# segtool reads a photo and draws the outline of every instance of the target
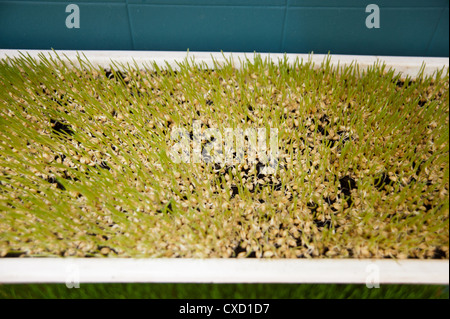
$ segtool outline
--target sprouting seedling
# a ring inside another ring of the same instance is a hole
[[[312,253],[321,254],[333,247],[350,247],[339,252],[344,256],[366,257],[354,247],[363,245],[376,256],[396,245],[413,256],[423,239],[444,245],[449,241],[445,228],[448,218],[448,71],[437,72],[436,76],[402,80],[383,65],[377,64],[363,72],[354,64],[336,69],[326,59],[322,66],[303,61],[273,63],[256,55],[254,61],[246,60],[234,66],[230,60],[213,62],[213,71],[190,60],[174,65],[149,64],[140,71],[137,65],[111,64],[109,75],[81,56],[74,62],[54,54],[55,59],[43,56],[36,60],[28,56],[0,62],[0,82],[10,89],[0,90],[0,230],[0,252],[14,248],[37,256],[48,247],[47,255],[70,254],[73,242],[84,243],[74,252],[90,256],[108,241],[122,256],[230,256],[240,240],[249,246],[247,255],[261,256],[266,249],[281,257],[297,257]],[[269,176],[256,167],[239,165],[229,168],[234,173],[223,175],[204,163],[173,163],[168,155],[171,128],[176,127],[192,128],[194,119],[222,131],[223,127],[242,128],[274,127],[279,129],[280,153],[278,173]],[[375,181],[384,173],[392,179],[391,187],[377,188]],[[340,182],[346,175],[356,182],[344,188]],[[426,247],[419,257],[434,256],[432,248]],[[30,229],[42,247],[31,245]],[[307,206],[311,201],[317,205],[315,215]],[[302,233],[293,243],[290,239],[291,233]],[[280,238],[279,245],[274,252],[275,242]],[[328,117],[328,124],[320,122]],[[402,256],[399,249],[393,253]]]

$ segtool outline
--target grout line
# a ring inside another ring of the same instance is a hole
[[[287,18],[287,12],[290,0],[286,0],[285,4],[285,8],[283,17],[282,34],[281,33],[280,47],[279,52],[286,52],[285,47],[285,38]]]
[[[434,29],[432,33],[429,41],[426,47],[425,55],[426,54],[428,55],[430,51],[431,45],[438,29],[440,22],[443,16],[445,11],[448,8],[443,8],[438,19]]]
[[[132,28],[132,24],[129,9],[129,4],[128,0],[126,0],[126,6],[128,18],[129,30],[130,34],[130,38],[132,46],[132,49],[135,50],[134,37],[134,33]]]

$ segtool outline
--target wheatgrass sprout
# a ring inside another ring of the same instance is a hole
[[[449,73],[443,69],[431,76],[404,78],[379,62],[362,72],[357,65],[332,67],[328,56],[320,66],[299,59],[290,64],[286,58],[276,62],[255,54],[253,62],[240,60],[239,67],[228,58],[223,62],[215,61],[212,69],[191,59],[170,67],[150,63],[144,68],[114,63],[106,70],[95,66],[82,56],[71,62],[55,54],[51,57],[41,55],[36,59],[27,55],[0,60],[0,256],[80,256],[161,257],[367,258],[448,258],[449,226]],[[278,153],[274,174],[266,173],[262,155],[253,163],[248,153],[252,138],[245,136],[243,160],[238,162],[235,147],[231,163],[204,160],[227,152],[226,147],[212,148],[228,132],[259,130],[265,128],[268,151],[271,129],[277,129]],[[176,142],[170,135],[176,127],[183,132],[189,151],[188,161],[175,163],[170,156]],[[196,146],[200,149],[200,163],[192,161]],[[208,139],[203,138],[212,128],[217,130]],[[194,121],[201,123],[196,135]]]

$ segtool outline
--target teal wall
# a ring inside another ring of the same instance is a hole
[[[241,51],[308,53],[357,54],[423,56],[449,56],[449,0],[316,0],[121,0],[104,0],[48,1],[24,0],[6,1],[0,0],[0,48],[21,49],[142,50]],[[368,29],[365,25],[366,16],[365,7],[372,2],[380,7],[380,29]],[[65,8],[70,2],[80,7],[80,29],[68,29],[65,24],[66,16]]]

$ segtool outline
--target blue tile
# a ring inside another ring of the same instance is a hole
[[[73,1],[54,0],[28,0],[6,1],[0,0],[0,48],[44,49],[53,48],[57,49],[180,50],[218,51],[303,52],[355,54],[448,56],[449,34],[448,30],[449,0],[377,0],[381,13],[381,29],[369,29],[365,28],[366,8],[373,0],[173,0],[82,0],[74,1],[81,8],[81,29],[69,29],[65,28],[65,7]]]
[[[437,22],[441,12],[441,8],[385,8],[380,11],[380,29],[368,29],[365,25],[365,20],[368,14],[361,8],[347,8],[337,9],[329,8],[297,7],[288,9],[283,48],[286,52],[308,52],[340,54],[396,55],[422,55],[426,54],[427,47],[436,27]]]
[[[446,6],[448,7],[448,0],[403,0],[335,0],[288,0],[288,6],[293,7],[324,7],[345,8],[349,7],[358,8],[364,8],[370,4],[375,4],[380,7],[386,8],[390,7],[391,8],[401,8],[424,7],[438,7],[442,8]]]
[[[66,0],[48,0],[44,1],[40,0],[13,0],[16,2],[38,2],[42,4],[45,3],[62,3],[66,5],[72,4],[87,3],[99,4],[112,3],[125,3],[128,1],[126,0],[72,0],[74,1]],[[7,1],[0,1],[0,3],[3,2],[9,2]]]
[[[128,0],[128,4],[136,4],[159,5],[169,5],[173,6],[178,5],[201,6],[261,6],[265,7],[270,6],[285,6],[288,0]]]
[[[129,8],[136,50],[172,50],[211,51],[247,51],[276,52],[280,51],[283,20],[285,11],[283,7],[270,7],[210,6],[178,6],[174,7],[153,5],[130,5]]]
[[[66,29],[65,21],[68,14],[64,11],[69,2],[34,2],[12,1],[1,1],[0,6],[0,48],[23,49],[114,49],[132,49],[132,44],[126,5],[119,3],[77,3],[80,9],[80,29]]]

